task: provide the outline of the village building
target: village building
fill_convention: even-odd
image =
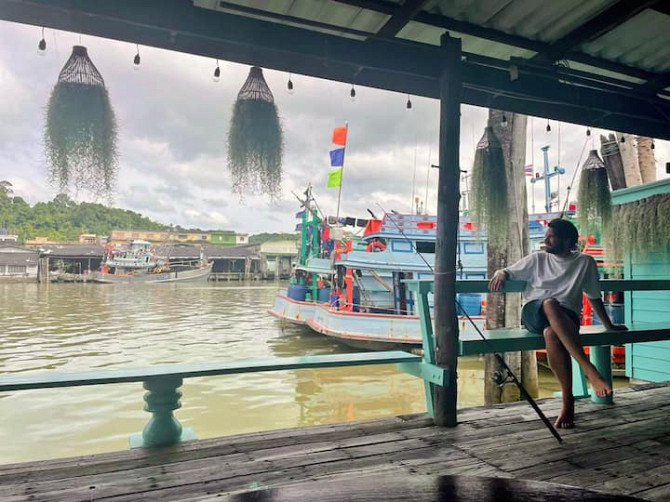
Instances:
[[[37,280],[38,274],[39,254],[37,251],[13,244],[6,244],[0,244],[0,281],[12,280],[29,281],[33,281]]]

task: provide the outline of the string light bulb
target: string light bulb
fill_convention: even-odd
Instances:
[[[501,124],[503,127],[507,127],[508,123],[508,121],[505,113],[503,111],[501,120]]]
[[[651,146],[651,150],[654,150],[655,148],[655,143],[653,139],[652,138]]]
[[[219,61],[217,58],[216,63],[216,67],[213,74],[213,78],[212,76],[214,82],[218,82],[220,79],[220,75],[221,73],[219,65]]]
[[[293,75],[289,74],[289,78],[287,83],[287,87],[289,94],[293,94],[294,90],[294,85],[292,81],[292,76]]]
[[[350,92],[350,96],[353,101],[356,97],[356,91],[353,84],[352,85]]]
[[[41,55],[45,55],[47,46],[44,34],[44,27],[42,27],[42,37],[38,44],[38,54]]]
[[[548,119],[546,127],[546,131],[547,133],[551,133],[551,128],[549,120]]]
[[[625,143],[625,136],[622,134],[621,136],[620,143],[623,143],[621,144]]]
[[[139,51],[139,46],[140,45],[136,44],[136,49],[137,51],[133,61],[134,66],[133,67],[135,70],[139,70],[141,59]]]
[[[591,131],[589,127],[587,127],[586,134],[587,137],[590,137],[591,135]]]
[[[410,95],[408,93],[406,105],[406,109],[412,109],[412,104]]]

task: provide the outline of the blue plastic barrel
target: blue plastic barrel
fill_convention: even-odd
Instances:
[[[320,303],[328,303],[329,301],[330,294],[331,290],[331,288],[319,288],[317,291],[317,301]]]
[[[295,284],[289,284],[287,292],[287,296],[292,299],[300,301],[304,301],[306,297],[307,288],[305,285]]]
[[[625,315],[624,314],[624,305],[620,303],[614,303],[610,304],[605,304],[605,309],[611,321],[615,324],[623,324]],[[601,325],[602,323],[597,314],[593,313],[592,318],[592,325]]]
[[[482,295],[478,293],[461,293],[457,295],[457,299],[460,304],[461,308],[470,316],[477,316],[481,315],[481,299]],[[463,315],[462,310],[457,308],[458,315]]]

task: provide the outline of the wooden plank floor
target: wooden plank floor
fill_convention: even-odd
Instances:
[[[562,432],[565,441],[562,446],[557,443],[526,403],[465,409],[459,413],[460,425],[454,429],[436,428],[424,414],[334,425],[298,428],[196,441],[154,451],[135,450],[57,460],[0,466],[0,500],[60,501],[113,499],[117,501],[166,500],[199,500],[230,492],[261,486],[280,485],[315,479],[342,479],[374,473],[396,473],[400,475],[462,475],[507,477],[554,482],[659,501],[670,501],[670,384],[638,386],[617,391],[615,406],[599,406],[582,399],[577,405],[578,428]],[[540,406],[549,417],[555,417],[560,404],[558,399],[540,400]]]

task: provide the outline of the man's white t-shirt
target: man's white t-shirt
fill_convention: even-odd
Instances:
[[[554,298],[563,306],[580,315],[582,307],[582,291],[591,299],[601,298],[601,292],[596,262],[591,256],[577,251],[572,252],[569,256],[564,257],[542,251],[538,251],[523,258],[516,263],[504,269],[507,273],[509,279],[526,281],[526,288],[522,294],[524,304],[534,300]]]

